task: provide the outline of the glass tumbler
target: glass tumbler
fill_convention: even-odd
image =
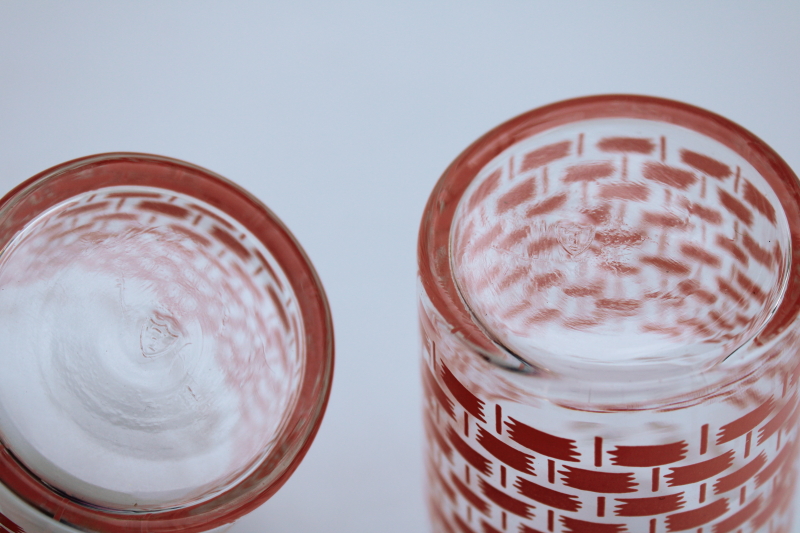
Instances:
[[[333,336],[328,304],[314,269],[293,236],[263,204],[230,181],[196,166],[160,156],[120,153],[91,156],[58,165],[19,185],[0,202],[0,532],[180,532],[221,531],[269,498],[294,471],[316,435],[328,398],[333,364]]]
[[[565,101],[534,110],[497,127],[470,146],[447,169],[431,194],[422,222],[418,249],[429,508],[436,533],[655,533],[685,531],[700,533],[791,533],[792,501],[797,477],[800,278],[797,274],[800,245],[800,182],[779,156],[754,135],[716,114],[678,102],[642,96],[606,95]]]

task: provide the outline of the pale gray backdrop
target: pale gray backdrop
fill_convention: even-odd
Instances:
[[[0,188],[3,193],[22,180],[64,160],[103,151],[145,151],[183,159],[216,171],[250,189],[282,218],[306,249],[328,291],[337,334],[337,367],[328,413],[307,459],[276,497],[234,526],[230,533],[406,533],[427,531],[422,482],[422,441],[415,296],[415,241],[423,205],[436,179],[459,152],[488,129],[521,112],[559,99],[595,93],[633,92],[683,100],[727,116],[762,137],[796,169],[800,169],[800,2],[684,1],[658,2],[589,1],[397,2],[93,1],[48,2],[0,0]]]

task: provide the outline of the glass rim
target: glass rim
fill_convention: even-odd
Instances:
[[[3,247],[12,236],[40,213],[69,197],[101,187],[143,185],[171,190],[202,200],[230,216],[247,228],[271,253],[282,269],[296,296],[304,331],[303,372],[295,400],[289,407],[271,450],[245,477],[208,499],[179,508],[139,512],[113,511],[82,504],[41,480],[14,457],[13,453],[0,441],[0,481],[30,505],[57,521],[96,531],[135,532],[146,530],[154,533],[172,531],[200,532],[229,524],[263,504],[286,482],[302,460],[316,435],[328,404],[334,365],[334,343],[332,319],[327,298],[318,275],[303,249],[289,230],[272,211],[253,195],[224,177],[194,164],[159,155],[128,152],[115,152],[87,156],[62,163],[37,174],[15,187],[0,200],[0,243]],[[52,192],[52,185],[73,180],[58,194],[41,195],[41,202],[19,222],[10,226],[3,220],[18,201],[46,187]]]
[[[789,226],[790,240],[789,264],[800,264],[800,181],[783,159],[762,140],[741,126],[719,115],[695,106],[663,98],[629,94],[606,94],[568,99],[531,110],[501,124],[479,138],[457,156],[440,177],[427,202],[420,226],[418,244],[418,265],[421,287],[441,317],[461,340],[479,353],[492,360],[508,360],[506,350],[491,339],[474,321],[457,288],[450,255],[451,230],[459,203],[473,179],[494,158],[515,144],[527,138],[559,126],[589,120],[611,118],[641,119],[663,122],[687,128],[717,141],[747,160],[766,181],[779,198]],[[800,314],[800,277],[789,275],[788,285],[778,308],[752,342],[758,347],[774,341]]]

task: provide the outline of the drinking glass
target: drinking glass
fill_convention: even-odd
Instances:
[[[523,114],[482,136],[450,165],[432,192],[422,220],[418,249],[429,508],[434,530],[443,533],[539,533],[792,532],[792,500],[797,476],[800,279],[797,274],[800,245],[800,184],[790,168],[762,140],[727,119],[690,105],[645,96],[605,95],[564,101]]]
[[[292,474],[314,439],[327,403],[333,366],[333,340],[330,314],[323,289],[309,260],[288,230],[262,203],[238,186],[200,167],[161,156],[119,153],[90,156],[56,166],[19,185],[0,202],[0,502],[0,530],[15,532],[195,532],[227,529],[231,523],[269,498]]]

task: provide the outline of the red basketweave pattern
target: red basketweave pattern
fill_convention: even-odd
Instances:
[[[465,384],[472,380],[456,375],[447,363],[448,352],[437,349],[437,333],[424,329],[426,358],[423,367],[428,452],[429,496],[435,531],[450,533],[547,533],[652,533],[687,531],[712,533],[744,532],[791,532],[791,502],[796,479],[798,396],[793,390],[798,376],[797,364],[774,395],[765,395],[758,384],[723,399],[717,398],[676,411],[647,413],[648,423],[621,439],[612,414],[584,413],[543,404],[541,409],[517,409],[513,401],[484,398]],[[547,426],[565,417],[592,421],[574,433],[556,433]],[[667,442],[651,429],[662,421],[666,426],[677,420],[683,425]]]
[[[466,300],[489,329],[531,339],[533,330],[613,331],[668,338],[679,344],[700,343],[737,347],[763,324],[772,303],[779,299],[785,277],[786,250],[782,247],[779,215],[768,198],[759,190],[761,178],[751,170],[741,171],[746,162],[725,148],[732,160],[727,163],[684,147],[685,139],[670,140],[669,136],[635,137],[606,136],[589,131],[525,151],[515,146],[483,170],[462,200],[453,235],[454,271]]]

